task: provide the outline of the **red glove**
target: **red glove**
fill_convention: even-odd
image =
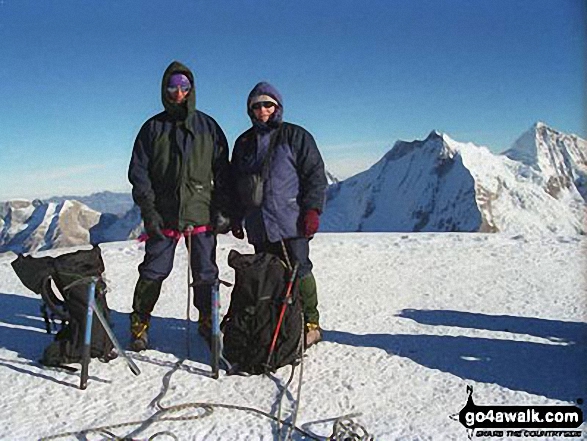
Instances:
[[[312,237],[318,230],[319,226],[319,211],[315,209],[309,209],[305,214],[303,220],[303,232],[306,238]]]

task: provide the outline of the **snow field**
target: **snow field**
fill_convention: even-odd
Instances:
[[[311,256],[318,285],[322,326],[325,330],[325,341],[308,350],[304,360],[302,396],[297,426],[320,437],[330,436],[335,418],[349,414],[379,440],[466,440],[466,429],[448,416],[459,412],[466,402],[466,385],[473,385],[476,405],[547,405],[568,404],[587,395],[587,302],[585,279],[585,243],[576,238],[557,237],[536,239],[496,234],[410,233],[334,233],[318,235],[311,243]],[[186,249],[180,243],[173,272],[166,282],[155,310],[151,333],[153,349],[132,356],[143,373],[135,378],[121,358],[105,364],[92,360],[88,390],[78,390],[79,374],[44,369],[34,363],[50,340],[38,313],[40,298],[22,286],[9,265],[15,255],[0,255],[0,409],[0,439],[27,440],[68,432],[135,421],[139,424],[112,429],[112,433],[145,439],[160,431],[171,431],[181,440],[274,440],[276,425],[269,420],[247,412],[217,408],[210,414],[188,421],[140,423],[156,413],[155,400],[164,406],[198,402],[222,403],[253,407],[276,415],[278,393],[291,374],[288,366],[270,377],[225,376],[216,381],[208,377],[208,350],[197,336],[195,323],[191,324],[190,357],[178,369],[177,361],[186,356]],[[127,344],[128,315],[144,246],[131,241],[102,244],[114,330],[123,345]],[[222,279],[233,282],[234,274],[225,262],[230,248],[249,253],[252,247],[231,237],[219,237],[218,258]],[[282,417],[289,417],[297,392],[299,370],[283,402]],[[229,304],[230,288],[221,287],[223,313]],[[202,412],[187,408],[176,415],[195,416]],[[103,434],[87,434],[87,440],[105,439]],[[41,254],[58,255],[66,250],[53,250]],[[197,312],[191,307],[192,320],[197,320]]]

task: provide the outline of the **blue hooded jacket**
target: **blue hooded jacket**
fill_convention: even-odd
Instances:
[[[247,210],[236,195],[235,218],[244,220],[249,242],[253,244],[260,244],[267,241],[274,242],[289,238],[302,237],[301,222],[306,211],[313,209],[322,212],[327,184],[323,161],[314,139],[310,133],[300,126],[282,121],[283,111],[283,100],[278,91],[269,83],[261,82],[256,85],[250,93],[247,102],[247,111],[251,119],[253,126],[237,138],[233,151],[231,164],[236,186],[244,175],[260,173],[271,141],[275,143],[269,163],[268,172],[264,184],[264,199],[261,207]],[[268,95],[277,101],[279,105],[266,123],[257,120],[249,105],[252,99],[260,95]]]

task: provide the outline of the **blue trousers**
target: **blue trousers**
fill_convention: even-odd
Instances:
[[[191,247],[190,264],[194,281],[194,305],[201,313],[209,314],[211,310],[211,294],[212,286],[217,283],[219,271],[216,262],[216,236],[210,232],[204,232],[191,237]],[[145,258],[138,268],[141,279],[153,280],[161,282],[168,277],[172,270],[176,247],[178,242],[172,238],[160,238],[154,237],[148,239],[145,245]],[[189,239],[185,240],[186,246]],[[135,294],[140,296],[141,292]]]

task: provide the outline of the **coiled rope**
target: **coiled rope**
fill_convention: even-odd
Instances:
[[[373,441],[374,437],[368,433],[364,426],[354,422],[351,417],[359,415],[349,415],[337,419],[334,424],[333,433],[329,439],[329,441]]]

